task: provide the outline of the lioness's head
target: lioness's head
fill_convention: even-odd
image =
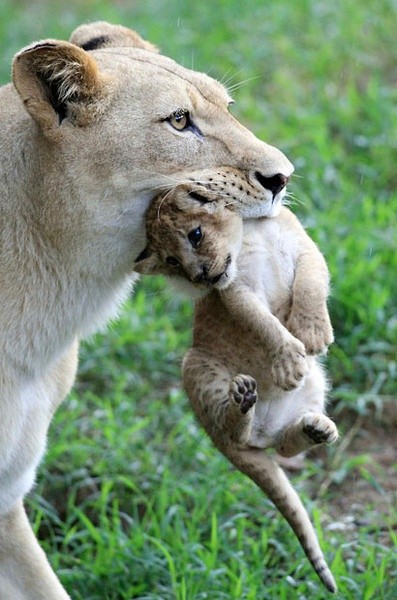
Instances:
[[[195,183],[222,194],[225,183],[234,187],[234,207],[244,217],[271,216],[277,214],[293,167],[282,152],[258,139],[229,113],[231,97],[220,83],[204,74],[187,69],[157,52],[154,47],[129,29],[104,23],[94,23],[77,28],[70,41],[46,40],[30,45],[15,56],[13,67],[13,83],[25,109],[32,118],[30,138],[35,143],[31,161],[38,160],[46,169],[46,189],[51,188],[64,195],[63,207],[74,201],[70,211],[80,221],[85,218],[92,224],[105,217],[111,237],[116,230],[124,245],[119,254],[130,264],[142,241],[136,237],[144,228],[144,213],[156,194],[184,183]]]
[[[213,288],[220,290],[226,288],[236,276],[236,262],[242,241],[242,220],[240,216],[229,209],[227,201],[217,198],[204,187],[192,186],[179,186],[171,192],[161,194],[155,198],[148,210],[146,220],[147,245],[136,259],[135,268],[137,272],[148,274],[163,274],[170,278],[175,287],[191,296],[195,296],[207,293]]]

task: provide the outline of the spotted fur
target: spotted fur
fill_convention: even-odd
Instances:
[[[249,183],[244,190],[230,168],[225,178],[221,171],[200,181],[202,188],[185,186],[155,199],[147,215],[147,244],[144,257],[136,262],[139,271],[164,273],[174,280],[184,280],[185,290],[200,288],[204,295],[196,303],[193,344],[183,361],[183,379],[193,410],[216,446],[239,469],[254,481],[271,499],[290,524],[320,579],[330,591],[336,592],[336,584],[326,563],[311,522],[301,501],[279,466],[263,450],[273,447],[283,456],[291,456],[322,443],[333,443],[338,437],[336,426],[324,413],[327,385],[323,370],[316,356],[334,340],[326,304],[328,292],[328,271],[322,255],[291,212],[286,207],[276,206],[275,217],[242,221],[237,214],[240,193],[249,194]],[[206,265],[215,265],[223,276],[213,283],[210,277],[197,285],[195,274]],[[196,249],[189,246],[188,231],[201,226],[202,244]],[[166,257],[173,254],[181,267],[167,265]]]

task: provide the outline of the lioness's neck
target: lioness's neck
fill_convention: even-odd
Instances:
[[[86,335],[106,323],[130,289],[133,279],[129,275],[133,261],[144,243],[143,215],[151,197],[146,194],[137,195],[132,215],[125,210],[125,201],[111,181],[103,188],[87,189],[87,179],[83,185],[78,176],[73,177],[73,168],[56,144],[46,139],[30,116],[22,109],[20,101],[11,86],[4,86],[0,92],[2,101],[11,106],[6,118],[0,118],[0,129],[2,137],[2,177],[0,181],[0,244],[3,268],[0,272],[0,285],[4,310],[0,320],[0,343],[5,364],[0,366],[4,375],[12,367],[28,377],[36,377],[74,338]],[[14,356],[14,340],[18,340],[18,356]]]

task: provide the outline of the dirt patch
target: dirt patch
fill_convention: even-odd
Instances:
[[[344,464],[336,466],[335,477],[330,476],[329,491],[329,502],[327,502],[327,511],[333,522],[327,528],[334,529],[340,528],[353,530],[362,527],[373,528],[384,533],[379,541],[385,544],[390,542],[390,528],[397,531],[397,429],[386,429],[381,425],[374,423],[360,423],[359,427],[354,429],[354,433],[343,453],[344,459]],[[341,481],[336,481],[339,473]]]
[[[340,440],[334,448],[316,450],[309,458],[300,456],[281,463],[289,471],[299,471],[313,459],[321,465],[321,476],[308,481],[307,490],[324,512],[326,530],[345,530],[353,531],[363,527],[382,532],[380,542],[386,544],[390,543],[390,529],[397,530],[397,418],[397,401],[388,410],[384,410],[383,416],[359,417],[346,413],[337,420],[343,424]]]

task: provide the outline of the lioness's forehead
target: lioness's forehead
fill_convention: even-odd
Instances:
[[[207,100],[218,103],[222,105],[226,105],[232,100],[224,87],[219,82],[203,73],[187,69],[168,57],[136,48],[129,48],[113,48],[99,49],[92,52],[99,65],[114,72],[117,68],[130,71],[133,78],[135,72],[147,72],[148,77],[154,77],[156,72],[168,76],[170,80],[176,79],[194,86],[201,95]]]

